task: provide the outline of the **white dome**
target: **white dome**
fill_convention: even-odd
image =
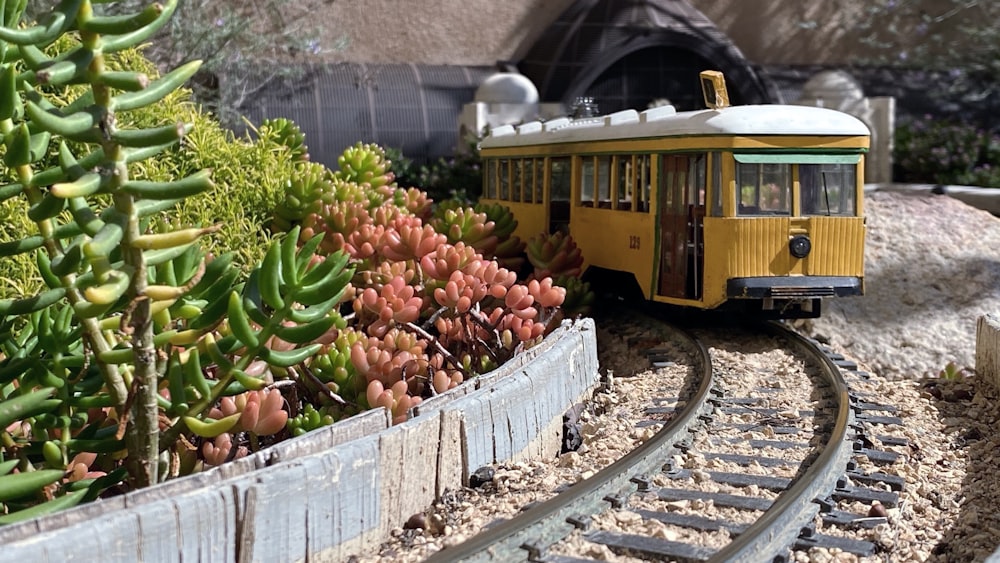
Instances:
[[[480,85],[475,94],[475,101],[491,104],[536,104],[540,100],[537,89],[530,79],[518,73],[499,72],[489,77]]]
[[[849,73],[839,70],[818,72],[805,83],[799,103],[813,102],[817,100],[823,100],[828,106],[843,102],[860,100],[864,98],[863,90],[857,80]]]

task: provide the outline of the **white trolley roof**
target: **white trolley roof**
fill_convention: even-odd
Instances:
[[[494,128],[479,146],[483,149],[529,145],[629,138],[650,138],[668,136],[732,135],[740,136],[791,135],[868,136],[870,131],[861,120],[845,113],[826,108],[790,105],[744,105],[715,110],[678,112],[671,106],[652,108],[641,112],[626,110],[605,116],[577,119],[559,118],[544,122],[536,121],[517,126],[506,125]]]

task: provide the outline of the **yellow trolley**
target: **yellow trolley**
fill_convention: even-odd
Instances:
[[[583,252],[586,274],[637,288],[647,300],[703,309],[734,307],[785,317],[818,317],[822,297],[862,295],[865,227],[863,212],[863,172],[870,131],[859,119],[831,109],[788,105],[726,106],[724,88],[708,88],[706,96],[710,109],[680,113],[670,106],[578,119],[565,118],[495,128],[479,145],[485,168],[483,201],[508,204],[519,222],[517,235],[525,239],[542,232],[569,231]]]

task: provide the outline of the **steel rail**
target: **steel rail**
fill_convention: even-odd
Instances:
[[[675,444],[699,422],[699,417],[712,407],[708,401],[714,382],[710,356],[706,347],[690,335],[679,331],[697,351],[702,365],[702,378],[699,386],[683,411],[640,446],[586,480],[510,519],[496,525],[460,544],[443,549],[426,559],[426,563],[436,563],[448,561],[507,561],[528,559],[529,550],[540,550],[566,537],[575,527],[567,518],[600,512],[606,497],[619,494],[633,485],[630,481],[633,477],[659,470],[668,458]],[[511,556],[520,550],[524,551],[524,557]]]
[[[821,507],[814,500],[825,495],[836,487],[837,481],[843,474],[852,452],[852,446],[848,436],[854,420],[847,384],[838,367],[830,358],[806,338],[780,323],[772,322],[765,325],[774,333],[786,338],[806,354],[819,360],[822,373],[832,387],[838,402],[836,420],[826,447],[804,473],[797,478],[793,485],[779,495],[769,509],[755,522],[729,544],[711,557],[710,562],[748,562],[771,561],[786,554],[801,532],[801,527],[811,522]]]

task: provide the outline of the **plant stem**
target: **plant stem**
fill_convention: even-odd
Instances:
[[[115,115],[111,109],[111,92],[103,82],[95,81],[91,85],[96,105],[106,108],[103,125],[106,136],[102,145],[105,155],[114,167],[111,191],[115,208],[128,218],[121,244],[122,256],[126,265],[135,269],[128,292],[132,307],[129,327],[132,337],[132,348],[134,355],[134,393],[129,423],[125,435],[128,454],[126,464],[134,486],[141,488],[158,482],[159,432],[159,408],[156,400],[158,384],[157,355],[153,340],[154,334],[150,311],[150,300],[144,296],[148,283],[146,262],[141,249],[132,244],[141,234],[135,197],[120,189],[129,179],[125,149],[111,139],[117,127]],[[81,40],[84,46],[96,52],[88,70],[95,76],[101,76],[105,71],[105,61],[100,49],[101,38],[97,33],[81,32]],[[84,0],[78,15],[81,20],[92,17],[91,0]]]

